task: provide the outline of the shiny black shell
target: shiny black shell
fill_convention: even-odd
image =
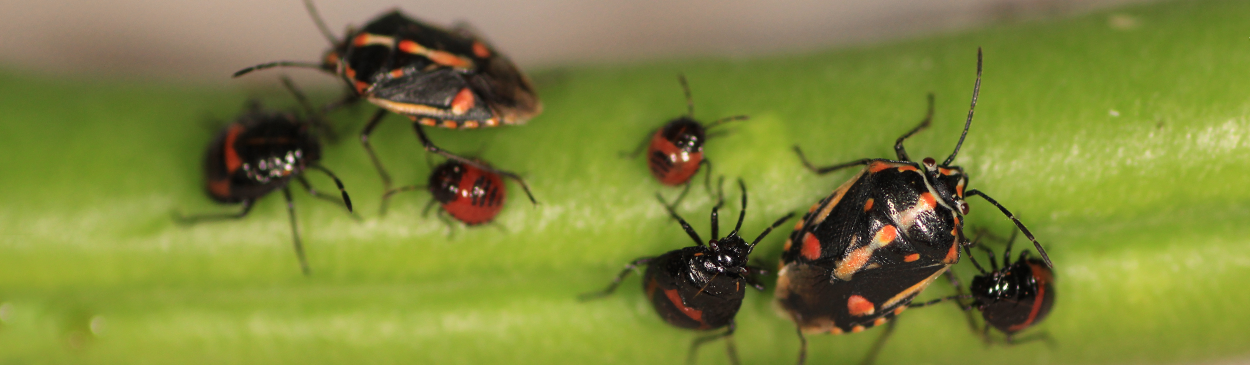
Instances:
[[[973,307],[979,310],[988,324],[1009,335],[1026,329],[1045,319],[1053,307],[1055,301],[1054,278],[1053,272],[1041,259],[1029,258],[1023,253],[1016,262],[999,270],[974,277],[970,286],[971,293],[975,299]]]
[[[310,131],[309,124],[288,113],[271,113],[254,109],[242,115],[220,132],[210,144],[205,159],[208,194],[214,199],[221,202],[235,203],[258,198],[286,185],[291,178],[303,172],[308,165],[321,159],[321,147],[315,135]]]
[[[716,329],[726,326],[731,322],[741,306],[747,286],[747,279],[737,273],[715,273],[704,269],[704,260],[711,257],[712,251],[705,246],[694,246],[668,252],[653,259],[649,262],[642,281],[644,291],[657,313],[667,322],[678,327],[702,330]]]
[[[397,11],[391,11],[371,21],[358,31],[350,31],[342,42],[327,52],[322,68],[339,75],[359,94],[376,105],[411,118],[425,125],[453,128],[473,128],[522,123],[541,112],[541,105],[530,82],[514,64],[466,28],[447,30],[415,20]]]

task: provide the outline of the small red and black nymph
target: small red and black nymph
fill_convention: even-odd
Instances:
[[[792,217],[792,213],[780,218],[749,244],[738,234],[746,214],[747,198],[745,184],[739,180],[742,197],[742,206],[735,229],[723,238],[718,237],[718,209],[723,204],[719,203],[711,211],[711,238],[706,245],[697,233],[661,197],[657,196],[673,218],[677,220],[696,245],[668,252],[658,256],[639,258],[628,264],[604,291],[581,295],[583,300],[599,298],[609,295],[617,288],[623,279],[641,265],[648,265],[642,280],[643,289],[656,312],[667,322],[677,327],[705,331],[728,327],[725,332],[696,338],[692,344],[688,355],[689,362],[693,363],[698,347],[706,342],[726,337],[730,360],[737,364],[736,352],[730,339],[736,328],[734,318],[740,307],[748,285],[760,290],[765,289],[754,277],[761,270],[748,266],[748,258],[754,247],[775,228]]]
[[[226,127],[212,140],[205,155],[206,191],[212,199],[221,203],[242,204],[242,211],[236,213],[199,215],[177,218],[180,222],[189,224],[206,221],[242,218],[248,214],[257,200],[276,190],[282,190],[290,219],[295,249],[303,274],[310,274],[297,226],[293,200],[288,184],[292,180],[297,181],[314,197],[339,204],[352,212],[352,203],[341,181],[329,170],[318,163],[321,158],[321,146],[313,129],[319,122],[305,120],[292,113],[263,111],[256,103],[247,111]],[[333,179],[341,193],[341,200],[317,192],[302,174],[309,169],[321,171]],[[288,79],[283,78],[284,83],[304,106],[311,119],[316,117],[304,96],[295,89]]]
[[[989,331],[992,326],[1005,334],[1005,342],[1009,344],[1017,342],[1016,334],[1037,324],[1047,317],[1055,303],[1054,272],[1043,260],[1030,257],[1030,251],[1022,251],[1014,263],[1010,261],[1012,245],[1016,236],[1015,231],[1009,240],[1003,254],[1003,268],[999,268],[993,251],[980,243],[975,246],[987,252],[991,267],[988,272],[978,263],[969,248],[965,248],[969,258],[981,274],[974,277],[970,285],[971,294],[974,300],[967,308],[979,310],[986,324],[983,329],[982,337],[990,343]],[[1046,337],[1035,337],[1041,339]]]
[[[532,201],[533,197],[523,179],[514,173],[489,167],[437,147],[426,135],[423,126],[464,129],[521,124],[540,113],[542,106],[529,80],[514,64],[466,26],[461,25],[448,30],[418,21],[397,11],[388,12],[369,22],[361,30],[349,29],[343,40],[336,39],[320,18],[310,0],[305,0],[305,5],[323,34],[331,44],[321,63],[281,61],[257,65],[235,72],[235,77],[257,70],[281,66],[310,67],[336,74],[347,83],[352,92],[344,102],[364,99],[381,108],[369,120],[361,135],[361,141],[382,178],[386,191],[392,188],[391,178],[370,144],[368,137],[390,111],[408,117],[425,150],[517,181]]]
[[[802,334],[858,332],[885,323],[909,307],[916,307],[911,301],[960,259],[960,248],[968,243],[962,232],[963,218],[969,211],[965,196],[980,196],[1001,210],[1035,245],[1049,267],[1049,260],[1032,234],[1005,208],[979,190],[965,190],[968,179],[962,168],[951,166],[970,127],[979,90],[982,65],[981,53],[978,49],[977,76],[970,108],[963,132],[952,154],[940,165],[932,158],[924,158],[921,164],[910,160],[902,144],[908,137],[929,126],[933,112],[933,102],[930,94],[928,114],[919,125],[899,138],[894,145],[898,160],[868,158],[820,168],[808,162],[799,148],[795,149],[804,165],[817,174],[824,174],[855,166],[864,166],[862,170],[828,196],[816,203],[801,220],[784,246],[775,296],[778,303],[796,324],[801,343],[799,363],[805,360],[806,342]]]
[[[707,130],[726,122],[749,119],[743,115],[719,119],[705,125],[694,119],[694,108],[690,90],[685,75],[678,77],[687,101],[687,114],[667,122],[664,126],[658,129],[630,155],[635,157],[645,145],[648,166],[653,176],[663,184],[672,186],[687,185],[691,178],[699,171],[701,166],[707,165],[705,184],[710,193],[711,162],[703,155],[703,146],[708,137]]]
[[[500,176],[496,173],[454,160],[448,160],[435,168],[429,176],[428,184],[424,186],[417,185],[400,187],[387,191],[383,197],[382,213],[385,213],[387,202],[392,195],[400,192],[427,189],[433,197],[426,209],[426,213],[436,203],[441,205],[442,211],[469,226],[479,225],[491,222],[503,208],[506,196],[506,189]],[[481,165],[490,166],[485,161],[475,160]]]

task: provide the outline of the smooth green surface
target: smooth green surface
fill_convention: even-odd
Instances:
[[[985,47],[984,83],[974,125],[958,161],[972,177],[971,183],[1016,212],[1046,245],[1057,267],[1058,300],[1051,318],[1032,332],[1048,332],[1057,343],[984,348],[953,305],[908,311],[880,359],[882,363],[1176,363],[1248,358],[1250,346],[1250,216],[1250,42],[1245,24],[1250,2],[1207,1],[1144,6],[1066,20],[997,27],[968,33],[806,55],[739,60],[686,60],[625,67],[586,67],[534,73],[547,112],[523,126],[474,131],[432,131],[432,139],[455,151],[478,151],[495,165],[523,173],[542,204],[534,208],[510,185],[511,200],[494,227],[452,229],[420,213],[429,195],[414,193],[396,198],[389,216],[377,216],[381,184],[354,137],[328,147],[324,164],[342,176],[364,219],[356,222],[337,208],[296,192],[297,207],[313,277],[300,276],[280,196],[266,197],[246,220],[184,227],[173,224],[170,213],[234,210],[212,204],[202,192],[201,155],[213,132],[210,121],[232,119],[246,100],[241,91],[0,75],[0,358],[7,363],[681,363],[694,333],[669,327],[653,314],[631,277],[617,296],[589,303],[576,302],[576,294],[599,289],[629,260],[690,244],[652,196],[677,193],[650,178],[643,161],[617,157],[685,107],[674,75],[687,74],[701,119],[748,113],[753,119],[731,126],[705,150],[721,174],[744,177],[752,197],[744,232],[751,238],[776,217],[805,209],[851,174],[817,177],[802,169],[789,147],[799,143],[818,164],[892,155],[892,141],[922,118],[926,92],[938,95],[934,127],[909,141],[911,156],[945,158],[959,135],[973,80],[976,47]],[[798,346],[792,324],[772,310],[770,291],[749,294],[740,314],[737,342],[744,363],[792,363]],[[376,132],[375,144],[401,184],[419,183],[429,170],[409,127],[394,116]],[[858,363],[880,330],[860,334],[810,337],[811,364]],[[1011,225],[991,206],[974,198],[967,225],[1006,233]],[[709,199],[697,189],[680,211],[706,237]],[[774,263],[789,227],[765,239],[755,257]],[[355,132],[371,107],[332,115]],[[722,346],[714,343],[701,351],[700,363],[726,363]],[[272,106],[291,106],[290,98],[276,90],[263,98]],[[922,299],[952,292],[941,282],[922,295]],[[333,186],[315,173],[312,180],[325,191]],[[276,79],[276,71],[248,77]],[[956,268],[970,279],[969,263]]]

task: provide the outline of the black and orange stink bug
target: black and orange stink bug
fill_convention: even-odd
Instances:
[[[702,165],[707,165],[705,184],[710,192],[711,163],[703,156],[703,146],[708,137],[707,130],[718,125],[735,120],[747,120],[747,116],[740,115],[719,119],[705,125],[694,119],[694,108],[690,90],[685,77],[679,75],[679,80],[686,98],[687,106],[687,114],[670,121],[658,129],[630,155],[635,157],[646,146],[648,168],[658,181],[666,185],[675,186],[686,184],[699,170]]]
[[[1005,334],[1005,341],[1009,344],[1016,342],[1015,335],[1019,332],[1036,325],[1047,317],[1055,303],[1054,272],[1043,260],[1030,257],[1030,251],[1022,251],[1014,263],[1010,261],[1012,247],[1015,237],[1014,231],[1003,254],[1003,268],[999,268],[993,251],[982,245],[975,245],[987,252],[992,271],[987,272],[975,259],[970,250],[968,254],[969,258],[981,274],[974,277],[970,285],[971,292],[974,302],[968,307],[980,311],[986,323],[981,336],[989,341],[988,331],[992,326]]]
[[[435,168],[428,179],[428,184],[424,186],[406,186],[387,191],[384,195],[383,212],[386,208],[386,202],[394,194],[405,191],[427,189],[433,197],[426,209],[426,211],[436,203],[440,204],[443,212],[470,226],[489,223],[496,217],[503,207],[506,196],[506,189],[500,176],[488,170],[480,169],[473,165],[463,164],[456,160],[448,160]],[[489,166],[485,161],[477,160],[479,164]]]
[[[298,231],[292,197],[287,184],[294,178],[314,197],[341,204],[350,212],[353,206],[342,183],[331,171],[320,165],[321,145],[312,129],[315,122],[306,121],[290,113],[265,112],[256,103],[250,109],[222,130],[209,145],[205,160],[208,193],[211,198],[221,203],[242,203],[242,211],[238,213],[198,215],[178,218],[183,223],[242,218],[250,212],[256,200],[280,188],[286,200],[296,253],[303,273],[310,273]],[[318,193],[303,175],[306,169],[319,170],[332,178],[340,191],[342,200]],[[303,105],[310,118],[317,118],[306,99],[284,77],[283,82]]]
[[[382,178],[386,189],[391,189],[391,179],[369,143],[369,136],[390,111],[410,118],[421,144],[429,152],[495,172],[517,181],[533,201],[527,185],[517,174],[478,164],[472,160],[444,150],[434,145],[423,130],[423,126],[463,129],[521,124],[541,112],[541,104],[529,80],[513,63],[466,27],[462,26],[447,30],[415,20],[397,11],[386,13],[368,23],[359,31],[351,29],[341,42],[326,27],[310,1],[305,0],[305,4],[317,25],[332,46],[325,54],[321,63],[281,61],[257,65],[235,72],[235,77],[257,70],[280,66],[311,67],[334,73],[344,80],[354,92],[350,100],[364,99],[380,107],[367,124],[361,135],[361,141]]]
[[[711,239],[706,246],[698,234],[660,197],[670,215],[677,220],[697,245],[667,252],[659,256],[639,258],[628,264],[604,291],[582,295],[583,300],[598,298],[611,294],[626,276],[640,265],[648,265],[643,277],[643,289],[657,313],[667,322],[677,327],[706,331],[727,327],[726,332],[697,338],[692,344],[688,356],[692,364],[700,344],[720,338],[726,338],[731,361],[737,363],[736,354],[730,339],[736,328],[734,318],[742,303],[747,284],[763,291],[764,287],[756,281],[755,276],[759,269],[747,266],[748,256],[756,245],[775,228],[792,217],[793,213],[788,214],[775,222],[748,245],[739,234],[745,215],[747,200],[745,184],[739,180],[742,197],[742,206],[735,229],[722,239],[718,237],[718,211],[720,202],[711,211]]]
[[[925,158],[922,163],[911,162],[903,146],[905,139],[930,125],[934,104],[930,95],[928,114],[919,125],[899,138],[894,146],[898,159],[863,159],[822,168],[813,167],[796,146],[796,151],[805,165],[815,173],[824,174],[854,166],[865,166],[862,170],[828,196],[814,205],[798,224],[784,246],[775,299],[797,325],[801,341],[800,362],[805,358],[806,344],[802,334],[858,332],[884,323],[907,308],[913,299],[960,258],[960,248],[968,243],[962,232],[962,217],[969,212],[964,196],[980,196],[997,207],[1014,222],[1035,245],[1049,267],[1049,260],[1031,233],[1006,209],[980,191],[965,189],[968,179],[961,167],[951,166],[970,127],[980,84],[981,54],[978,49],[977,74],[971,105],[962,135],[952,154],[940,166],[933,158]]]

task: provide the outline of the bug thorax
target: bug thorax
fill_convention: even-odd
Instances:
[[[1035,297],[1039,286],[1032,272],[1032,268],[1026,260],[1022,258],[1013,264],[991,273],[974,277],[971,284],[970,289],[974,297],[981,303],[990,303],[1005,300],[1020,300]]]
[[[448,203],[455,200],[460,192],[460,182],[467,167],[458,161],[453,160],[449,160],[439,165],[429,177],[428,188],[435,199],[441,203]]]
[[[315,136],[310,132],[308,124],[300,121],[290,114],[268,114],[258,113],[244,118],[240,123],[242,130],[232,140],[232,148],[240,163],[239,168],[247,179],[261,184],[265,184],[301,173],[308,165],[320,159],[320,145]]]
[[[706,138],[705,133],[705,129],[700,123],[689,117],[681,117],[667,123],[662,129],[660,135],[681,150],[690,153],[701,152]]]
[[[930,157],[926,157],[923,161],[922,166],[926,169],[925,177],[929,184],[934,190],[938,194],[938,198],[961,215],[965,215],[969,213],[969,207],[964,198],[964,191],[967,184],[967,177],[962,168],[957,166],[939,166],[934,159]]]
[[[702,275],[695,274],[707,278],[716,275],[735,274],[742,275],[746,273],[747,262],[751,247],[736,232],[732,232],[724,238],[711,240],[706,247],[701,247],[701,254],[696,254],[690,262],[692,271],[699,271]]]

